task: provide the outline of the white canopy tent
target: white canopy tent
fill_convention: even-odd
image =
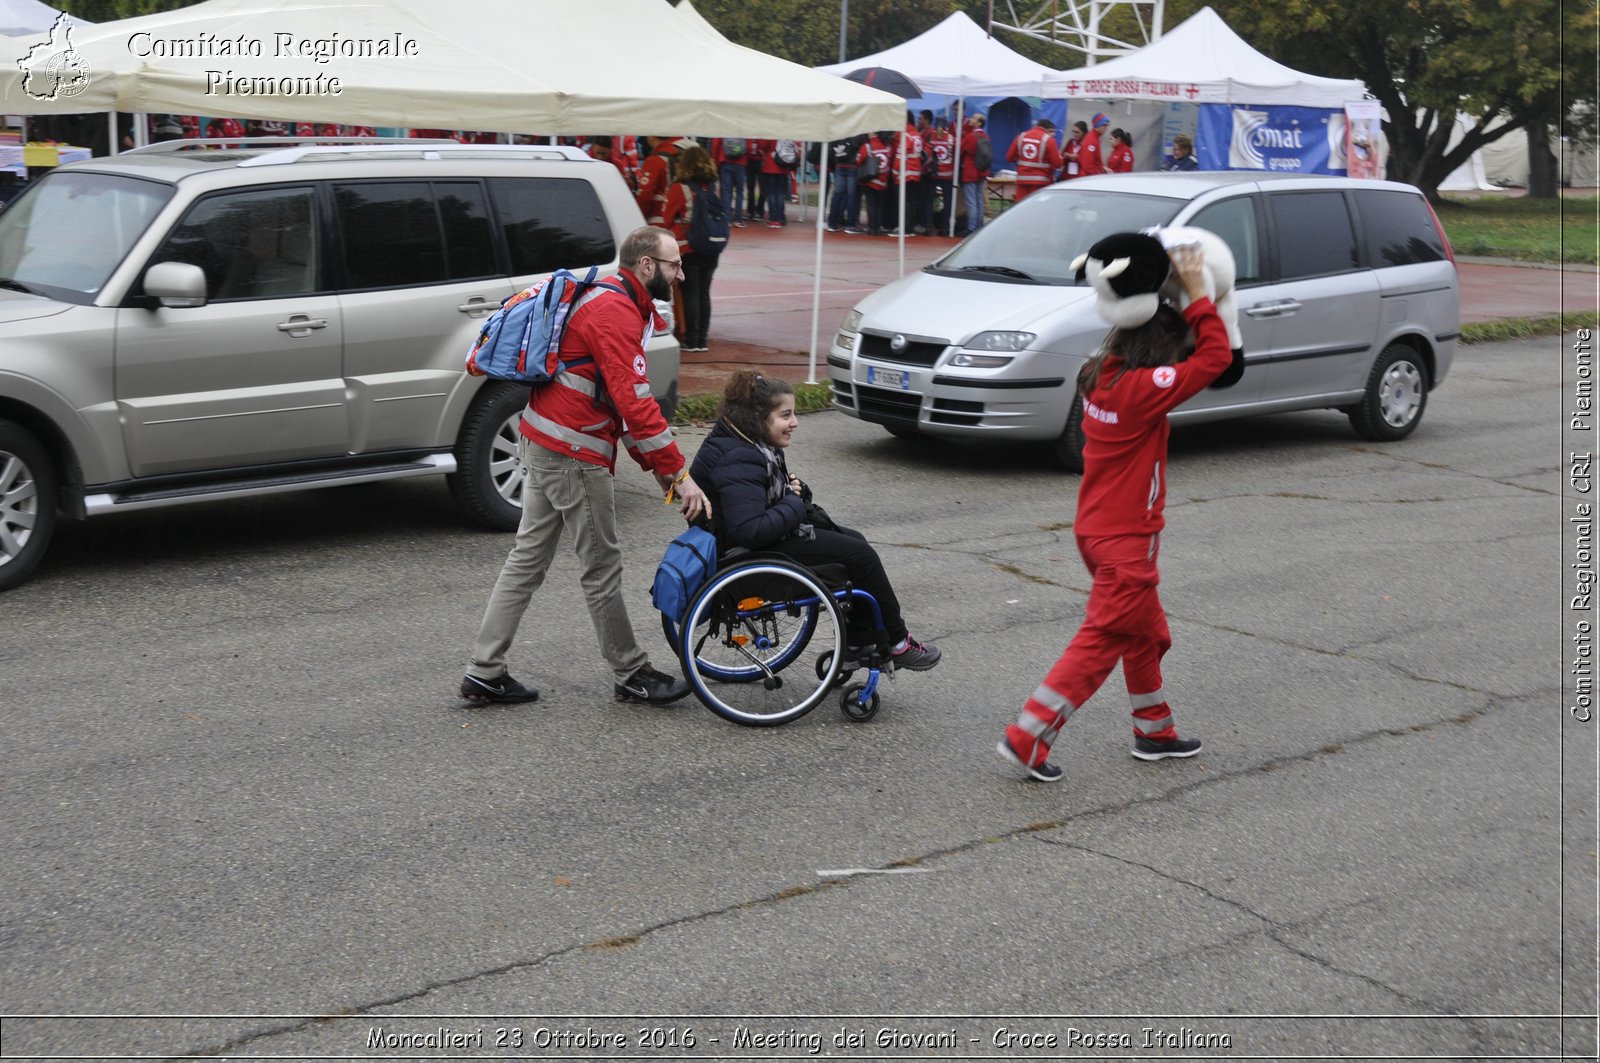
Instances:
[[[957,11],[927,31],[896,46],[848,62],[821,66],[816,69],[842,76],[862,67],[883,67],[905,74],[926,94],[951,96],[956,98],[955,125],[958,148],[966,96],[1042,96],[1045,80],[1055,73],[1051,68],[1024,57],[987,33],[965,13]],[[950,211],[952,234],[956,211]],[[959,155],[955,163],[959,172]]]
[[[76,28],[67,43],[88,77],[70,97],[52,82],[65,48],[29,50],[46,41],[14,40],[9,63],[0,63],[0,112],[30,114],[109,110],[392,126],[565,134],[623,134],[646,130],[690,134],[825,139],[892,125],[904,108],[899,98],[713,38],[666,4],[619,0],[474,0],[470,14],[432,0],[388,0],[332,5],[316,0],[210,0],[181,10]]]
[[[882,66],[909,76],[925,93],[958,96],[1042,96],[1044,80],[1055,73],[1051,68],[1026,58],[990,36],[964,12],[955,12],[933,28],[897,46],[847,62],[822,66],[816,69],[842,76],[861,67]]]
[[[1320,77],[1294,70],[1258,52],[1234,32],[1211,7],[1206,7],[1153,43],[1133,53],[1095,65],[1056,73],[1045,79],[1042,95],[1052,99],[1127,99],[1168,103],[1278,105],[1342,109],[1346,102],[1364,99],[1367,90],[1361,80]]]

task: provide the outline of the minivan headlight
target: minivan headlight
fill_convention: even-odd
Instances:
[[[1014,360],[1011,356],[990,355],[978,354],[962,351],[952,357],[950,364],[956,367],[985,368],[998,368],[1006,365]]]
[[[977,335],[963,345],[966,350],[1009,352],[1018,352],[1026,349],[1028,345],[1036,339],[1036,334],[1017,331],[987,331]]]
[[[853,352],[863,318],[862,313],[857,309],[853,309],[847,313],[840,326],[835,339],[835,344],[842,349]]]

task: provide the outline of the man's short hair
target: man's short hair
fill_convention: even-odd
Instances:
[[[971,116],[971,120],[974,125],[981,127],[986,124],[986,116],[982,113]]]
[[[1055,129],[1053,122],[1047,118],[1039,118],[1037,125],[1041,128],[1051,131]]]
[[[671,231],[657,226],[647,225],[634,230],[625,238],[619,253],[619,262],[622,267],[634,270],[644,258],[656,256],[661,246],[661,239],[665,237],[675,242],[676,238]]]

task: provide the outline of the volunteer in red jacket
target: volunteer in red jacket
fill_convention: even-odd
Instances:
[[[685,518],[712,515],[709,501],[693,478],[651,391],[644,345],[664,323],[654,310],[653,299],[667,299],[682,262],[672,232],[648,225],[632,232],[622,243],[619,272],[606,282],[623,290],[595,287],[581,295],[570,312],[558,354],[570,366],[549,383],[533,387],[519,423],[518,458],[526,469],[520,526],[490,598],[461,689],[462,697],[475,702],[512,703],[536,701],[539,692],[512,679],[504,661],[532,595],[540,588],[564,530],[570,531],[582,568],[580,580],[601,651],[613,673],[615,698],[662,704],[688,694],[687,682],[654,669],[632,630],[622,590],[622,554],[617,528],[613,479],[619,441],[638,465],[652,474],[667,498],[680,497]],[[550,621],[570,632],[567,617],[551,616]]]
[[[672,138],[649,136],[650,155],[639,166],[636,200],[647,224],[662,226],[668,188],[672,182],[668,157],[676,154],[679,149],[679,141]]]
[[[1164,304],[1150,322],[1133,329],[1112,329],[1102,348],[1080,371],[1078,385],[1083,405],[1084,471],[1079,488],[1074,534],[1092,579],[1084,623],[998,744],[999,755],[1038,781],[1056,782],[1063,770],[1047,761],[1050,749],[1066,720],[1096,692],[1120,659],[1132,709],[1135,758],[1149,760],[1194,756],[1202,746],[1198,739],[1178,737],[1159,662],[1172,643],[1165,612],[1157,594],[1159,536],[1163,527],[1169,411],[1216,380],[1233,361],[1225,328],[1205,292],[1202,253],[1190,246],[1172,251],[1173,266],[1190,302],[1182,314]],[[1179,361],[1192,341],[1193,355]]]
[[[1107,159],[1107,171],[1114,173],[1123,173],[1132,172],[1134,165],[1134,157],[1131,145],[1131,135],[1120,127],[1112,130],[1113,146]]]
[[[1078,150],[1079,176],[1085,177],[1106,173],[1105,152],[1101,139],[1103,130],[1109,126],[1109,117],[1103,113],[1096,113],[1091,120],[1089,132],[1084,136]]]
[[[877,131],[861,147],[857,158],[858,174],[858,185],[866,205],[868,235],[878,236],[885,233],[890,198],[893,194],[889,179],[889,172],[892,165],[894,135],[892,131]],[[870,170],[870,176],[860,176]]]
[[[1008,151],[1006,159],[1014,164],[1016,171],[1015,199],[1018,203],[1031,193],[1052,183],[1063,162],[1059,146],[1055,140],[1053,123],[1048,118],[1040,118],[1034,127],[1019,134]]]

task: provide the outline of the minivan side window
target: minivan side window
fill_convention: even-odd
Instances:
[[[152,262],[177,261],[200,266],[206,275],[208,299],[219,301],[303,295],[318,290],[319,254],[314,191],[310,186],[242,191],[210,196],[197,202],[173,229]]]
[[[510,254],[511,275],[516,276],[608,262],[616,256],[617,250],[608,219],[593,186],[588,181],[563,178],[489,178],[487,183],[497,220]]]
[[[1405,192],[1371,189],[1354,192],[1362,232],[1366,240],[1369,267],[1379,268],[1444,260],[1447,255],[1425,200],[1421,196]]]
[[[1263,278],[1262,262],[1255,204],[1250,196],[1232,198],[1206,206],[1185,224],[1210,231],[1222,239],[1229,247],[1235,257],[1235,284],[1239,286],[1260,282]]]
[[[497,273],[483,192],[477,182],[402,181],[345,183],[334,186],[335,207],[343,242],[346,288],[355,289],[403,287],[490,276]]]
[[[1347,272],[1360,267],[1360,260],[1349,211],[1342,191],[1278,192],[1266,197],[1273,228],[1278,261],[1278,279],[1283,280]]]

